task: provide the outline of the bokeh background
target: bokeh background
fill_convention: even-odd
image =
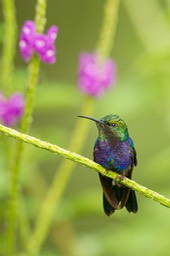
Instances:
[[[115,60],[117,67],[117,81],[115,87],[109,91],[97,101],[97,105],[95,114],[96,119],[111,113],[120,115],[128,124],[130,134],[134,141],[138,156],[138,165],[134,172],[133,177],[135,181],[170,198],[170,178],[169,174],[170,168],[170,30],[170,0],[122,0],[120,5],[118,25],[111,57]],[[75,164],[75,168],[59,206],[56,210],[49,234],[44,244],[40,256],[108,256],[143,255],[160,256],[168,255],[170,248],[170,210],[157,203],[138,194],[139,210],[138,214],[129,214],[125,209],[118,211],[110,217],[105,216],[102,207],[102,193],[97,174],[91,170]],[[55,23],[60,28],[57,40],[57,64],[50,66],[42,63],[40,76],[36,94],[35,107],[32,126],[30,134],[39,138],[49,141],[62,147],[67,148],[84,96],[78,91],[76,83],[77,75],[78,56],[81,51],[92,51],[96,46],[102,23],[104,0],[88,0],[84,1],[74,0],[68,1],[64,0],[52,1],[48,2],[47,15],[47,28]],[[26,214],[33,226],[40,210],[44,198],[56,172],[61,159],[57,156],[27,145],[21,175],[21,187],[26,207]],[[16,0],[18,29],[22,26],[25,20],[34,18],[35,1]],[[27,66],[21,58],[18,51],[15,61],[16,67],[14,74],[13,84],[16,88],[24,91],[27,81]],[[90,128],[90,133],[84,146],[83,155],[92,159],[93,147],[97,134],[97,130],[94,124],[89,122]],[[4,208],[8,182],[5,172],[0,172],[0,180],[1,216],[6,212]]]

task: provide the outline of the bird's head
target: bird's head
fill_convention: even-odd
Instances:
[[[99,136],[100,136],[103,138],[112,138],[114,139],[123,141],[127,139],[128,135],[128,131],[126,123],[118,116],[116,115],[111,114],[109,115],[102,117],[104,118],[98,119],[86,116],[80,116],[78,117],[89,119],[96,122],[97,127],[99,132]]]

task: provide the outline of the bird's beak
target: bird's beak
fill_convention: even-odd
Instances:
[[[104,122],[98,119],[94,118],[88,116],[78,115],[78,117],[88,119],[93,121],[97,123],[101,123],[100,124]]]

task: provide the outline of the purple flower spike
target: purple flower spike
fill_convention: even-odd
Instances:
[[[31,39],[35,34],[35,25],[33,21],[32,21],[29,20],[25,22],[22,28],[21,32],[22,36],[24,36],[28,38],[29,39]]]
[[[20,51],[22,56],[25,61],[29,61],[30,57],[31,58],[33,51],[33,43],[35,35],[35,26],[34,22],[30,21],[26,21],[23,26],[21,32],[19,43],[19,45]]]
[[[40,55],[40,59],[44,62],[46,63],[53,64],[56,62],[56,51],[55,47],[50,47],[46,48],[46,49],[43,54]]]
[[[42,61],[46,63],[53,64],[56,62],[56,50],[54,45],[50,37],[50,40],[49,37],[46,35],[38,35],[35,37],[34,44],[34,49],[35,51],[39,56],[41,60]]]
[[[19,46],[20,50],[22,56],[25,61],[29,61],[31,57],[33,52],[32,47],[28,41],[24,38],[21,37],[19,42]]]
[[[39,54],[39,55],[43,54],[46,50],[48,44],[48,40],[46,35],[36,35],[34,41],[33,47],[35,52]]]
[[[22,94],[19,93],[15,93],[8,99],[5,98],[3,94],[0,94],[0,119],[3,124],[7,126],[12,126],[16,124],[17,122],[22,116],[25,104]]]
[[[46,63],[53,64],[56,62],[56,56],[55,41],[57,37],[58,30],[59,29],[55,26],[50,27],[46,34],[37,34],[35,31],[35,26],[34,22],[30,21],[26,21],[22,29],[19,44],[19,46],[23,59],[27,61],[31,58],[33,51],[36,52],[41,60],[42,61]]]
[[[51,26],[47,32],[47,35],[50,42],[51,40],[51,44],[53,44],[55,41],[57,37],[58,31],[58,27],[54,26]]]
[[[11,110],[11,114],[14,115],[16,115],[14,116],[18,119],[22,116],[25,104],[25,102],[23,98],[22,94],[18,93],[13,94],[11,97],[10,97],[8,102],[10,106]]]
[[[116,72],[116,67],[114,62],[110,59],[108,59],[101,63],[98,62],[98,58],[97,54],[93,53],[83,53],[80,55],[79,62],[78,81],[78,85],[80,89],[83,93],[88,94],[94,97],[98,97],[102,95],[104,91],[111,87],[114,82],[115,82]]]

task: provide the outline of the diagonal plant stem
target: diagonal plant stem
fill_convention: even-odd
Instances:
[[[116,182],[124,185],[134,190],[135,190],[144,196],[158,202],[164,206],[170,208],[170,199],[169,199],[162,195],[152,190],[137,183],[136,182],[125,177],[123,179],[119,178],[118,174],[112,171],[109,171],[105,169],[100,165],[89,159],[79,154],[70,151],[53,144],[50,143],[36,138],[19,132],[13,129],[0,125],[0,132],[8,136],[18,140],[32,145],[38,148],[49,151],[50,152],[56,154],[74,162],[82,165],[94,170],[99,173],[110,178],[115,179],[116,179]]]

